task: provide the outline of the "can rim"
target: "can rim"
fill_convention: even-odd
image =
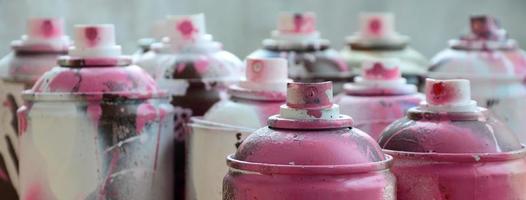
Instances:
[[[285,165],[279,164],[257,163],[245,161],[238,160],[234,158],[234,154],[230,154],[227,158],[227,164],[229,168],[237,170],[252,172],[262,174],[288,174],[292,175],[299,174],[320,175],[337,174],[352,174],[365,173],[377,171],[388,170],[392,166],[393,156],[389,155],[385,155],[385,159],[380,161],[374,162],[355,164],[327,165]]]
[[[447,162],[475,163],[482,162],[493,162],[513,160],[520,159],[526,157],[526,148],[523,144],[521,149],[507,152],[495,153],[435,153],[415,152],[399,151],[384,149],[381,150],[386,154],[398,159],[401,157],[404,159],[413,160],[425,160]]]

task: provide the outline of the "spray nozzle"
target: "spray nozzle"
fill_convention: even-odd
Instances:
[[[430,79],[426,79],[425,93],[426,95],[426,107],[433,111],[456,112],[465,112],[474,111],[477,109],[476,102],[471,100],[470,85],[470,81],[463,79],[440,80]]]
[[[69,54],[70,56],[86,58],[95,57],[113,57],[121,55],[121,46],[116,45],[115,38],[114,25],[110,24],[101,24],[97,25],[79,25],[75,26],[74,31],[74,39],[75,45],[69,49]]]

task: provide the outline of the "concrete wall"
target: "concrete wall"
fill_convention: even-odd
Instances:
[[[225,48],[242,57],[259,47],[262,39],[268,37],[275,24],[275,19],[280,10],[299,11],[310,10],[316,12],[318,16],[318,29],[322,32],[322,36],[331,40],[334,47],[340,49],[343,44],[343,37],[356,31],[357,25],[357,16],[360,11],[391,11],[397,15],[397,31],[411,36],[413,46],[427,56],[431,56],[438,51],[446,46],[446,40],[457,36],[467,28],[467,17],[471,14],[487,13],[498,17],[513,38],[526,46],[526,29],[523,21],[526,17],[526,0],[443,0],[437,1],[423,0],[263,0],[138,0],[0,0],[0,53],[4,54],[9,51],[8,45],[11,40],[19,38],[25,27],[25,18],[33,16],[60,16],[65,18],[70,33],[72,24],[81,23],[112,23],[116,24],[118,41],[128,54],[135,50],[136,39],[149,35],[152,22],[168,14],[185,14],[197,12],[204,12],[207,17],[207,30],[219,41],[223,42]]]

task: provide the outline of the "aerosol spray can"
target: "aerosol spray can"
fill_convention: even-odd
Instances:
[[[279,57],[286,58],[289,62],[289,77],[296,81],[307,82],[332,81],[335,85],[335,92],[339,92],[343,84],[352,80],[351,72],[341,55],[337,51],[332,49],[328,40],[322,39],[320,34],[316,28],[316,17],[314,13],[310,12],[305,12],[301,13],[281,13],[278,19],[277,26],[277,30],[272,31],[270,39],[263,40],[263,48],[251,53],[248,57]]]
[[[138,199],[173,199],[173,121],[174,111],[168,100],[168,95],[159,90],[154,80],[143,69],[131,64],[131,57],[121,56],[121,47],[115,44],[114,25],[105,25],[76,25],[74,34],[75,46],[69,49],[68,55],[59,59],[59,67],[55,67],[46,73],[35,83],[34,87],[23,94],[25,104],[18,111],[20,138],[20,194],[22,200],[39,199],[44,200],[67,199]]]
[[[442,79],[461,78],[470,80],[472,85],[471,90],[474,99],[482,106],[486,107],[511,128],[514,133],[517,134],[522,143],[526,143],[526,135],[524,131],[526,127],[526,89],[524,84],[524,80],[526,75],[526,57],[524,53],[513,39],[509,39],[505,30],[501,28],[495,18],[488,16],[472,16],[470,20],[470,32],[458,39],[449,40],[449,48],[440,52],[432,60],[432,66],[429,73],[429,77]]]
[[[18,123],[16,115],[16,111],[22,103],[21,93],[25,90],[31,88],[38,78],[44,73],[56,65],[58,56],[65,54],[70,43],[68,37],[64,35],[63,28],[63,20],[56,18],[33,18],[28,20],[26,26],[27,32],[20,40],[16,40],[11,43],[12,52],[0,60],[0,100],[3,106],[0,109],[0,121],[1,125],[0,132],[0,195],[3,199],[18,199],[17,191],[19,186],[18,181],[18,155],[19,151],[18,136]]]
[[[469,81],[464,79],[446,80],[439,80],[427,79],[426,84],[426,102],[420,106],[409,110],[406,116],[390,125],[381,135],[379,143],[386,153],[394,157],[392,169],[397,178],[397,199],[411,200],[434,199],[467,200],[526,199],[526,193],[524,189],[526,182],[526,151],[517,138],[504,124],[491,116],[485,108],[478,107],[476,102],[470,99],[470,88]]]
[[[288,83],[287,102],[281,107],[279,115],[271,116],[268,121],[268,126],[257,130],[246,138],[242,143],[236,153],[227,157],[227,163],[230,169],[224,179],[223,188],[223,200],[273,199],[297,199],[308,200],[329,199],[334,200],[347,199],[374,200],[396,199],[395,192],[395,179],[389,169],[392,158],[384,155],[375,140],[360,130],[352,127],[352,119],[348,116],[339,114],[339,106],[332,103],[332,86],[330,82],[320,83]]]
[[[233,153],[246,136],[259,128],[266,126],[268,117],[279,113],[280,106],[285,103],[287,83],[287,60],[280,58],[246,58],[246,78],[238,84],[231,86],[228,91],[231,97],[217,103],[202,117],[193,117],[189,136],[188,163],[188,178],[187,193],[190,199],[222,199],[222,180],[228,169],[225,165],[225,157]]]
[[[242,63],[236,56],[222,49],[222,45],[212,40],[212,36],[206,33],[203,14],[184,16],[172,16],[168,18],[166,24],[168,36],[163,42],[152,45],[152,50],[146,54],[154,54],[149,62],[143,64],[153,64],[158,71],[157,80],[160,87],[167,90],[171,96],[171,102],[175,109],[175,133],[176,137],[175,148],[175,172],[176,184],[175,189],[176,199],[184,199],[186,169],[186,143],[187,133],[184,129],[184,125],[188,122],[191,116],[201,116],[218,101],[227,97],[226,92],[228,85],[239,81],[244,71]]]
[[[382,60],[376,60],[364,61],[361,68],[362,70],[361,76],[356,77],[354,83],[348,83],[344,85],[344,92],[336,97],[336,103],[340,105],[342,114],[353,116],[354,123],[354,127],[358,128],[369,134],[373,139],[377,140],[383,129],[396,120],[404,116],[408,109],[419,105],[423,99],[423,95],[417,92],[416,86],[407,83],[405,78],[402,78],[400,73],[401,63],[396,59],[386,59]]]
[[[390,13],[360,13],[359,20],[360,30],[356,33],[346,38],[346,45],[342,51],[342,55],[348,63],[349,67],[353,69],[354,74],[360,74],[363,61],[374,59],[390,59],[394,58],[399,59],[401,63],[400,70],[409,83],[419,85],[423,85],[424,76],[427,71],[429,64],[428,60],[418,52],[409,46],[409,37],[396,32],[395,27],[395,21],[394,14]]]

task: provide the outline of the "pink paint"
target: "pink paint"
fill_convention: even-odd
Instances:
[[[27,117],[28,111],[31,107],[31,104],[27,104],[23,105],[17,110],[18,126],[19,133],[18,134],[22,135],[26,133],[28,125],[28,122]]]
[[[141,134],[143,132],[143,128],[149,123],[156,120],[158,116],[157,109],[152,104],[148,103],[143,103],[137,108],[137,112],[136,127],[136,132],[137,134]]]
[[[178,74],[179,72],[179,74],[183,73],[183,72],[186,67],[186,63],[181,63],[177,64],[176,70]]]
[[[431,103],[437,105],[439,105],[448,103],[457,98],[457,96],[454,88],[448,85],[443,82],[438,82],[432,85],[431,86],[431,92],[427,93],[426,94],[427,98],[426,99]]]
[[[88,115],[89,118],[94,125],[94,127],[98,127],[100,118],[102,113],[100,102],[90,101],[88,104],[87,110],[86,111]]]
[[[327,90],[332,90],[332,83],[328,82],[321,82],[323,83],[305,84],[301,83],[295,84],[288,84],[288,90],[294,89],[295,90],[301,90],[303,94],[299,97],[287,98],[287,106],[294,108],[301,109],[305,109],[313,111],[333,106],[332,105],[332,97],[332,93],[328,94]]]
[[[40,185],[36,184],[32,184],[28,190],[29,191],[25,194],[25,198],[22,200],[40,200],[44,199],[42,190]]]
[[[185,39],[190,39],[194,37],[194,33],[197,33],[198,31],[196,27],[193,24],[191,20],[185,19],[187,20],[183,20],[177,23],[177,27],[178,32],[180,32]]]
[[[293,18],[294,29],[293,32],[298,33],[310,33],[314,31],[315,31],[315,24],[314,26],[315,21],[314,17],[309,15],[305,15],[300,13],[294,15]]]
[[[200,57],[202,58],[196,60],[194,64],[195,66],[195,68],[199,74],[204,74],[208,71],[209,65],[209,63],[208,58],[204,57]]]
[[[85,30],[85,38],[87,39],[87,43],[89,47],[93,47],[98,45],[99,41],[100,41],[99,30],[97,27],[86,27]]]
[[[58,28],[58,27],[56,28],[51,20],[44,20],[41,26],[42,26],[41,29],[42,32],[40,33],[46,38],[51,38],[55,37],[60,34],[61,34],[61,31],[57,30]]]
[[[381,20],[377,18],[374,18],[370,20],[369,25],[368,27],[370,32],[375,35],[380,35],[382,32],[383,27],[382,26],[382,22]]]
[[[366,69],[364,74],[364,78],[374,80],[392,80],[399,79],[400,77],[400,71],[398,67],[394,67],[391,69],[386,68],[382,63],[378,62],[374,63],[372,68],[368,69]]]

